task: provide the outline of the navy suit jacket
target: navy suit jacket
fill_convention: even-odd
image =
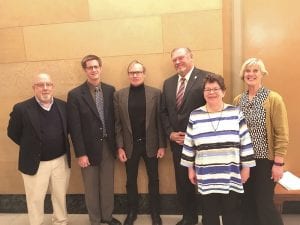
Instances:
[[[7,130],[7,135],[20,147],[18,168],[22,173],[30,175],[35,175],[39,167],[40,159],[42,148],[41,136],[40,131],[40,124],[38,112],[40,106],[38,104],[34,97],[23,102],[16,104],[13,108],[13,110],[10,115],[10,118]],[[66,104],[64,101],[54,98],[54,103],[57,107],[60,115],[64,131],[65,143],[65,147],[67,152],[67,156],[69,167],[71,166],[70,155],[70,147],[68,139],[67,118]]]
[[[87,82],[84,82],[83,84],[75,88],[68,93],[67,105],[68,113],[68,118],[70,133],[75,152],[76,157],[84,156],[84,155],[88,156],[91,165],[99,165],[101,160],[101,152],[104,140],[103,133],[103,126],[98,112],[96,106],[96,104],[90,92]],[[111,151],[114,157],[116,152],[115,138],[114,115],[113,96],[115,91],[114,87],[101,82],[101,86],[103,94],[104,104],[104,117],[108,143]]]

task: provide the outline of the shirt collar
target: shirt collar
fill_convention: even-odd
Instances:
[[[35,96],[35,98],[37,102],[40,106],[42,108],[47,111],[50,111],[52,106],[54,102],[54,98],[52,96],[50,104],[48,107],[46,106]]]
[[[186,81],[187,83],[190,78],[192,72],[194,68],[194,65],[191,69],[184,77]],[[178,81],[181,81],[179,80],[183,77],[178,74]]]
[[[97,85],[95,86],[87,81],[87,85],[88,85],[90,91],[95,92],[97,86],[101,91],[101,82]]]

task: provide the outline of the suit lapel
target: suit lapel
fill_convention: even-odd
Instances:
[[[109,105],[108,107],[109,102],[110,102],[108,98],[108,94],[105,86],[101,83],[101,87],[103,96],[103,106],[104,116],[104,120],[107,121],[106,117],[107,119],[110,115],[109,114]],[[98,114],[99,116],[99,114],[96,107],[95,107]],[[99,117],[100,119],[100,116]]]
[[[100,117],[96,107],[96,105],[89,90],[88,84],[86,82],[84,85],[83,83],[82,90],[82,97],[87,104],[88,106],[95,115],[96,117],[100,119]]]
[[[129,92],[129,88],[126,88],[122,94],[121,93],[120,100],[120,105],[122,109],[123,113],[124,111],[124,115],[126,123],[126,124],[130,132],[132,133],[132,129],[130,121],[129,113],[128,108]]]
[[[183,106],[189,94],[191,89],[196,82],[197,78],[198,80],[198,75],[197,77],[196,73],[194,68],[189,79],[184,93],[182,105],[181,107]]]
[[[175,106],[176,108],[176,97],[177,93],[178,79],[178,75],[175,75],[171,81],[170,83],[170,87],[167,88],[169,89],[171,94],[172,94],[172,99],[173,103]]]
[[[54,99],[54,103],[57,107],[58,111],[60,115],[60,117],[62,121],[64,132],[65,137],[69,136],[68,135],[67,130],[67,123],[65,114],[66,114],[64,110],[61,106],[61,104],[59,104],[55,101],[55,97]]]
[[[40,139],[41,139],[40,132],[40,124],[38,110],[39,110],[38,107],[39,107],[38,104],[34,98],[32,98],[32,100],[30,104],[28,105],[27,110],[29,118],[34,129],[36,133],[39,138]]]
[[[145,86],[145,90],[146,106],[146,131],[148,127],[149,126],[152,110],[154,107],[153,94],[147,86]]]

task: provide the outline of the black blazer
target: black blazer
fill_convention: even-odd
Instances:
[[[180,131],[185,132],[186,130],[190,114],[193,110],[205,104],[205,101],[203,95],[203,80],[209,72],[194,68],[189,79],[184,93],[183,102],[180,109],[177,112],[176,105],[176,97],[178,78],[178,73],[165,80],[163,87],[161,106],[161,117],[164,129],[168,138],[172,132],[176,132]]]
[[[13,108],[13,110],[10,115],[10,118],[7,130],[7,134],[14,142],[20,146],[18,168],[22,173],[30,175],[35,175],[39,167],[41,153],[42,149],[41,136],[40,136],[38,111],[40,107],[34,97],[23,102],[16,104]],[[57,106],[63,125],[65,140],[65,148],[66,148],[69,167],[71,166],[70,155],[70,147],[68,139],[66,103],[64,101],[54,98],[54,104]]]
[[[84,155],[88,156],[91,165],[99,165],[101,158],[101,152],[103,144],[103,126],[93,98],[90,92],[87,82],[84,82],[83,84],[75,88],[68,93],[67,106],[69,127],[72,141],[74,148],[76,157],[84,156]],[[114,115],[113,96],[115,91],[114,87],[101,82],[101,87],[103,92],[104,104],[104,115],[107,134],[107,141],[114,158],[116,151],[115,138]]]

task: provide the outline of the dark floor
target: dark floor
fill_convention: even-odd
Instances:
[[[0,214],[0,225],[29,225],[27,214]],[[88,217],[87,214],[70,214],[69,217],[69,225],[89,225]],[[300,225],[300,214],[284,214],[282,216],[284,220],[284,224],[287,225]],[[180,216],[176,215],[164,215],[162,216],[163,224],[166,225],[174,225],[180,220]],[[139,215],[138,218],[135,223],[137,225],[151,225],[151,220],[149,216],[150,215]],[[51,215],[46,213],[45,218],[45,224],[43,225],[51,225]],[[125,217],[125,215],[115,215],[114,217],[118,219],[122,222],[124,221]],[[199,216],[199,222],[201,218]]]

